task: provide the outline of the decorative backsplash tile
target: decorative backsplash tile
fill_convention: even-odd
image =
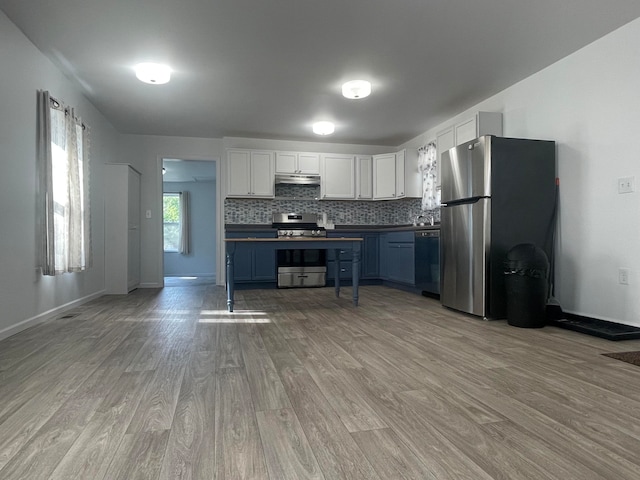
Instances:
[[[327,214],[328,220],[338,225],[400,225],[411,224],[421,211],[421,199],[417,198],[382,201],[355,201],[317,200],[320,196],[320,190],[318,186],[283,185],[276,185],[276,199],[239,199],[231,198],[225,199],[225,224],[270,224],[272,220],[272,214],[287,212]],[[439,221],[439,210],[435,210],[426,214],[434,215],[436,221]]]

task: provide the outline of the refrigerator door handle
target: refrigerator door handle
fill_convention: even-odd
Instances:
[[[453,200],[441,203],[440,207],[450,207],[458,205],[471,204],[476,203],[482,199],[491,197],[487,196],[475,196],[471,197],[462,199]]]

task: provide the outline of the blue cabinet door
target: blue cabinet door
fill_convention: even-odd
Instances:
[[[382,233],[379,237],[379,272],[380,276],[384,281],[389,279],[389,233]]]
[[[252,273],[252,249],[250,245],[241,243],[237,243],[234,258],[234,279],[236,282],[243,281],[251,281]]]
[[[257,281],[276,281],[276,252],[261,245],[254,245],[252,253],[252,280]]]
[[[239,242],[236,245],[236,252],[234,256],[234,281],[240,283],[245,282],[276,281],[276,257],[274,251],[266,252],[267,247],[257,244],[251,244]],[[276,238],[276,231],[247,231],[245,232],[228,232],[225,238]]]
[[[389,245],[388,253],[389,257],[388,276],[389,280],[410,285],[415,285],[414,243],[393,243]]]
[[[361,277],[365,279],[374,279],[379,277],[379,258],[380,254],[379,249],[379,234],[365,234],[363,237],[363,245],[361,257]]]

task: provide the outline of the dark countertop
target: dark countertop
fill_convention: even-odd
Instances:
[[[406,225],[337,225],[333,231],[348,232],[361,232],[365,231],[372,232],[411,231],[424,230],[440,230],[440,224],[419,226],[410,225],[404,224]],[[225,232],[262,231],[273,231],[271,224],[225,224]],[[326,231],[330,232],[333,230],[328,230]]]

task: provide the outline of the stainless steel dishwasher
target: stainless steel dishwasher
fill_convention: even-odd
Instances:
[[[421,230],[415,231],[415,271],[416,287],[422,290],[423,295],[428,296],[439,297],[440,291],[440,230],[435,228]]]

